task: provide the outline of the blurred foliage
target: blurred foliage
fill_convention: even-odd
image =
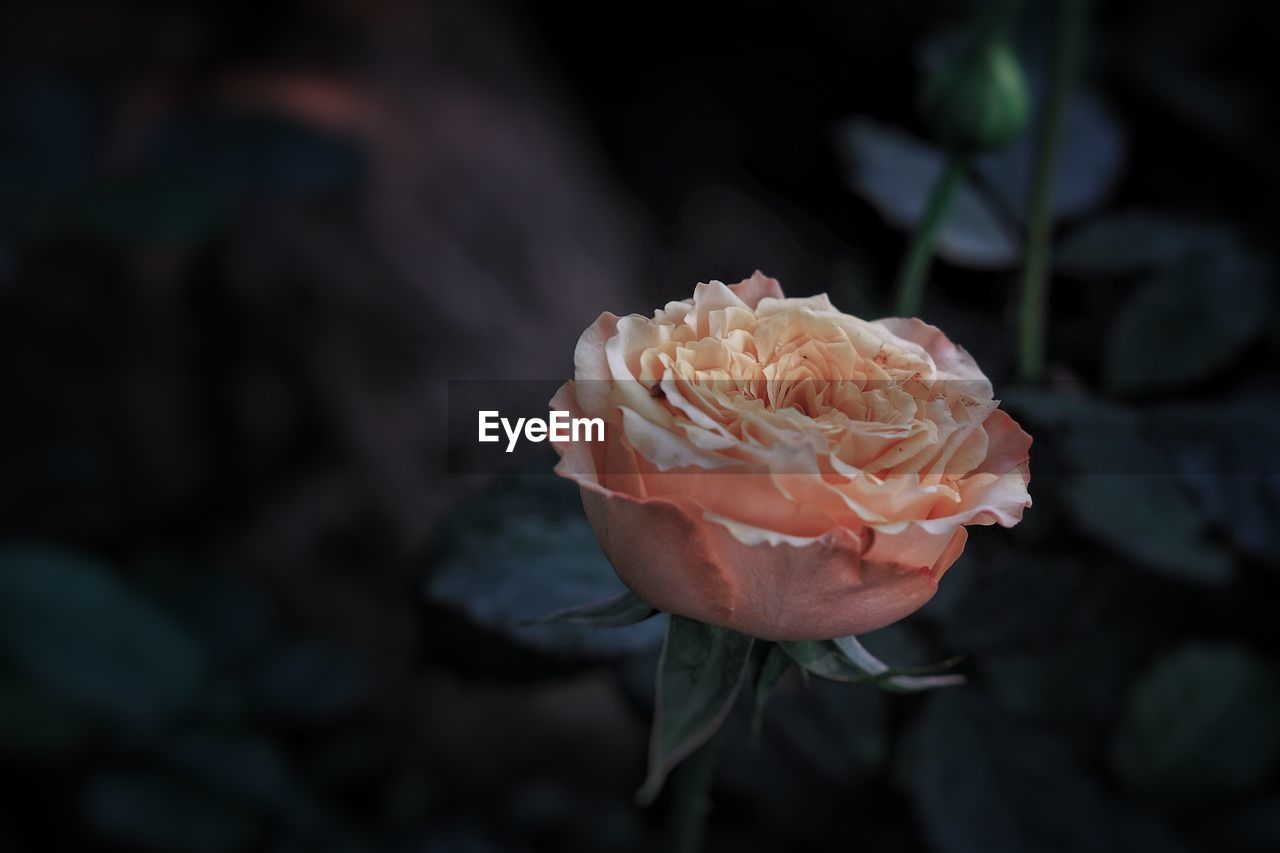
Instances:
[[[548,624],[536,621],[561,609],[612,598],[625,591],[602,553],[579,505],[576,489],[563,482],[532,476],[510,481],[504,489],[485,494],[456,511],[438,544],[441,554],[424,592],[435,603],[462,609],[477,623],[507,633],[515,639],[550,652],[587,657],[649,651],[658,648],[666,629],[665,616],[602,631],[590,625]]]
[[[784,14],[653,9],[433,5],[428,28],[458,42],[421,49],[421,31],[383,10],[125,13],[112,25],[68,24],[58,3],[11,26],[0,114],[0,566],[0,849],[20,851],[479,851],[661,849],[664,809],[637,810],[664,617],[610,630],[528,620],[621,591],[586,524],[573,486],[537,471],[455,483],[405,441],[444,403],[429,383],[468,362],[523,371],[530,351],[474,338],[474,316],[523,328],[570,370],[573,339],[544,331],[583,293],[528,286],[575,245],[607,265],[629,260],[593,228],[614,213],[646,255],[631,303],[584,306],[623,313],[684,294],[691,280],[768,270],[798,296],[829,289],[840,306],[875,312],[942,159],[913,114],[918,79],[943,58],[968,5],[793,4]],[[1280,397],[1275,234],[1276,158],[1274,9],[1237,0],[1211,10],[1139,0],[1097,5],[1083,85],[1068,110],[1056,204],[1050,381],[1038,388],[1011,385],[1008,279],[1020,256],[1033,134],[976,161],[942,234],[925,316],[974,353],[1009,408],[1033,435],[1033,507],[1015,531],[978,529],[933,601],[914,618],[861,639],[874,655],[907,666],[960,656],[967,685],[917,697],[808,679],[795,666],[756,686],[772,695],[753,746],[750,696],[730,710],[719,751],[711,849],[919,851],[1271,851],[1280,848],[1280,628]],[[1033,124],[1043,94],[1044,4],[1026,4],[1016,46],[1029,72]],[[424,103],[424,125],[456,143],[430,146],[412,122],[351,134],[353,102],[399,116]],[[290,97],[236,98],[265,67],[304,81]],[[408,322],[425,265],[447,283],[420,324]],[[612,205],[543,210],[579,192]],[[540,77],[560,79],[571,97],[540,96]],[[591,177],[602,162],[622,179],[600,190]],[[555,70],[543,70],[524,42],[544,45]],[[506,287],[512,307],[488,304],[494,281]],[[583,255],[564,262],[595,276]]]

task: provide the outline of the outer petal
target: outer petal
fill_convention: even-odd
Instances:
[[[873,545],[866,557],[871,562],[896,566],[901,570],[925,573],[936,583],[959,557],[967,540],[967,530],[961,526],[935,533],[931,533],[915,525],[910,525],[900,532],[890,533],[878,531]]]
[[[594,487],[643,497],[646,493],[634,451],[621,434],[621,428],[613,422],[605,421],[605,440],[601,442],[567,441],[550,443],[561,459],[554,469],[556,474],[576,482],[583,487]],[[549,409],[568,411],[572,417],[583,417],[579,396],[582,387],[577,381],[568,381],[559,388],[549,403]]]
[[[841,529],[810,540],[779,536],[703,514],[695,504],[661,498],[638,499],[583,484],[583,506],[602,548],[623,583],[656,608],[769,640],[826,639],[871,631],[903,618],[921,607],[937,590],[933,571],[904,570],[895,564],[863,560],[867,538]]]
[[[574,377],[578,384],[577,399],[581,410],[595,416],[603,416],[611,412],[612,382],[605,347],[606,342],[617,334],[618,317],[606,311],[600,315],[595,322],[582,333],[576,345],[574,355]]]
[[[988,436],[988,449],[985,459],[976,471],[1001,475],[1019,472],[1025,482],[1029,483],[1029,456],[1032,439],[1005,411],[997,409],[988,416],[982,425]]]
[[[760,301],[765,298],[783,299],[784,295],[779,282],[757,270],[751,277],[729,287],[749,308],[755,309]]]
[[[895,336],[920,346],[932,357],[939,371],[950,376],[944,378],[954,378],[974,383],[970,393],[976,397],[989,399],[993,392],[988,379],[967,351],[951,342],[941,330],[916,318],[884,318],[873,322]]]
[[[865,554],[871,534],[856,535],[844,529],[836,530],[806,543],[756,541],[753,545],[741,540],[742,533],[717,524],[710,529],[718,557],[731,569],[737,595],[736,606],[728,626],[748,634],[770,640],[826,639],[864,633],[881,628],[916,611],[934,595],[938,584],[927,572],[903,571],[899,566],[868,561]]]
[[[661,498],[638,499],[583,484],[581,492],[584,509],[598,542],[621,580],[641,598],[658,609],[721,626],[728,626],[734,613],[737,597],[732,581],[711,546],[704,526],[681,503]]]

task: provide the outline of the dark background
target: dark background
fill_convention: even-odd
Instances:
[[[663,850],[666,801],[638,810],[660,620],[620,632],[520,626],[519,621],[617,590],[569,487],[536,455],[508,475],[445,473],[447,380],[554,380],[570,376],[575,338],[602,311],[647,312],[709,278],[735,282],[760,267],[795,296],[827,291],[846,312],[884,315],[908,231],[939,162],[915,110],[922,69],[972,13],[968,3],[527,4],[456,3],[179,4],[13,3],[0,26],[0,843],[4,851],[412,851]],[[922,315],[971,350],[1034,438],[1032,508],[1016,530],[978,529],[930,606],[866,642],[888,661],[914,665],[963,654],[968,685],[918,697],[816,682],[783,684],[755,749],[735,715],[722,743],[708,849],[916,851],[1259,851],[1280,849],[1280,623],[1277,326],[1274,291],[1279,6],[1240,0],[1208,3],[1093,2],[1079,99],[1070,111],[1056,214],[1049,378],[1031,388],[1012,379],[1028,137],[980,164],[943,238]],[[1027,3],[1015,36],[1039,100],[1055,4]]]

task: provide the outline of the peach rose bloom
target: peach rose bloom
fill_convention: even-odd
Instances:
[[[871,322],[839,312],[825,296],[785,299],[778,282],[758,273],[734,286],[715,281],[697,285],[692,299],[670,303],[650,317],[603,314],[581,337],[575,350],[575,376],[551,399],[550,408],[606,420],[605,442],[557,442],[557,473],[578,483],[591,527],[621,580],[640,598],[661,610],[770,640],[824,639],[870,632],[902,618],[926,604],[966,543],[966,524],[1014,526],[1029,504],[1028,435],[997,405],[991,385],[971,357],[936,328],[915,319],[889,318]]]

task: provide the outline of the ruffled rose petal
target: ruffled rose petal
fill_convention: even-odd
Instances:
[[[779,282],[757,270],[748,278],[734,285],[728,287],[748,308],[755,309],[761,300],[767,298],[780,299],[785,298]]]

